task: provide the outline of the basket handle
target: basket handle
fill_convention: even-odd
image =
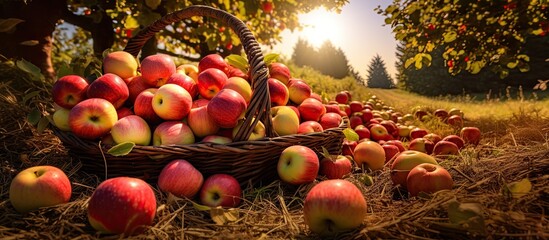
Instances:
[[[260,47],[252,33],[247,27],[244,22],[227,12],[222,10],[207,6],[199,5],[195,5],[166,15],[140,31],[137,35],[130,39],[124,51],[128,52],[134,56],[138,55],[141,49],[148,40],[158,32],[164,29],[168,25],[195,16],[203,16],[215,18],[231,28],[236,35],[240,38],[250,66],[251,78],[251,86],[253,90],[252,98],[245,114],[245,122],[233,140],[234,142],[247,140],[258,121],[264,122],[267,137],[275,137],[272,127],[272,122],[270,114],[271,103],[268,88],[268,69],[264,61],[264,57]]]

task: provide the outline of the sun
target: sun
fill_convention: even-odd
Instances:
[[[321,46],[325,41],[331,41],[335,45],[339,45],[342,40],[342,29],[343,27],[339,21],[338,23],[339,16],[337,13],[328,11],[324,7],[320,7],[308,13],[299,16],[300,23],[304,26],[300,32],[300,36],[308,41],[313,47],[317,48]]]

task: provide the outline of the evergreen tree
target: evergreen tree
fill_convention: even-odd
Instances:
[[[376,55],[372,60],[368,67],[367,74],[367,86],[371,88],[393,88],[394,84],[386,69],[385,63],[377,53]]]
[[[323,74],[331,76],[338,79],[344,78],[350,74],[350,71],[348,61],[345,55],[341,49],[334,46],[331,42],[327,41],[316,51],[306,40],[299,39],[294,48],[294,52],[292,56],[293,61],[299,66],[309,66],[317,70]]]

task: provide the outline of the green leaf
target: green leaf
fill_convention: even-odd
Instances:
[[[43,91],[39,90],[34,91],[27,94],[23,97],[23,105],[27,105],[27,103],[28,101],[36,96],[37,96]]]
[[[29,113],[27,117],[27,121],[32,125],[34,125],[38,124],[41,119],[42,116],[40,111],[39,110],[35,108],[36,109],[32,109],[30,113]]]
[[[228,56],[225,59],[229,64],[243,71],[243,72],[247,72],[248,71],[248,67],[249,65],[247,59],[240,55],[232,54]]]
[[[37,129],[38,133],[43,133],[45,129],[46,129],[50,122],[48,118],[44,116],[42,117],[41,117],[37,125]]]
[[[275,53],[269,53],[264,56],[264,60],[265,64],[269,65],[270,64],[277,61],[279,57],[279,54]]]
[[[350,141],[357,141],[359,140],[359,136],[358,135],[354,130],[350,128],[347,128],[343,130],[343,134],[344,134],[346,139]]]
[[[213,208],[211,208],[211,207],[199,204],[193,201],[191,201],[193,205],[193,206],[196,210],[203,211],[208,211]]]
[[[520,181],[514,182],[507,184],[507,189],[513,198],[520,198],[528,194],[532,189],[532,185],[528,178],[525,178]]]
[[[135,146],[135,143],[131,142],[125,142],[116,145],[110,148],[107,152],[109,154],[113,156],[124,156],[128,154],[132,151]]]
[[[42,73],[41,75],[41,70],[35,65],[23,59],[16,61],[16,66],[20,69],[28,73],[32,76],[34,80],[41,80],[43,77]]]
[[[0,19],[0,32],[10,32],[14,31],[17,24],[24,22],[24,20],[15,18],[8,18],[6,19]]]

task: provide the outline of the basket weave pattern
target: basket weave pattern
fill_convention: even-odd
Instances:
[[[131,152],[124,156],[115,157],[107,153],[110,146],[103,145],[99,142],[80,139],[70,132],[64,132],[54,127],[54,132],[60,139],[68,150],[71,156],[81,160],[83,166],[81,170],[107,178],[122,176],[129,176],[141,178],[147,180],[155,180],[163,167],[173,159],[184,159],[188,161],[206,176],[218,173],[224,173],[232,175],[242,184],[250,183],[255,184],[269,182],[277,178],[276,166],[281,152],[287,147],[294,145],[301,145],[309,147],[318,152],[322,152],[321,147],[326,147],[330,153],[339,153],[344,135],[342,131],[346,126],[346,122],[337,128],[328,129],[323,132],[285,136],[276,136],[272,128],[272,123],[270,113],[271,108],[267,82],[268,70],[263,60],[263,56],[259,45],[252,34],[243,22],[227,12],[206,6],[193,6],[167,15],[141,31],[133,38],[129,42],[124,50],[137,56],[145,42],[168,25],[195,16],[204,16],[216,19],[229,26],[241,40],[250,65],[253,94],[245,116],[245,123],[236,136],[233,142],[228,144],[198,143],[185,145],[135,146]],[[254,141],[244,141],[251,133],[258,120],[265,124],[267,137],[263,139]]]

